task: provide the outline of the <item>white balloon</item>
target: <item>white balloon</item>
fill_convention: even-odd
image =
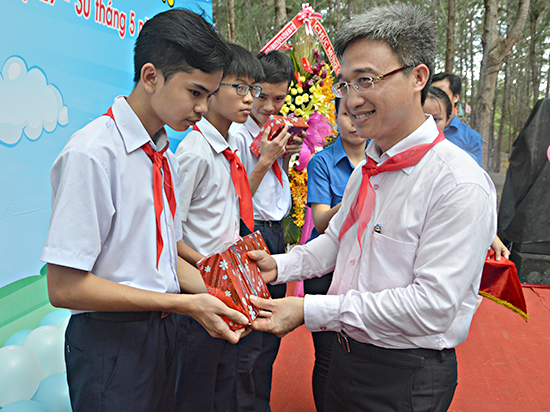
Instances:
[[[41,378],[43,379],[49,376],[65,372],[66,368],[64,357],[64,332],[60,327],[51,325],[45,325],[37,328],[28,335],[23,344],[23,346],[33,351],[40,361],[42,373]]]
[[[62,330],[64,334],[65,332],[71,317],[71,315],[69,315],[63,320],[59,326]]]
[[[40,384],[41,376],[41,366],[38,358],[30,349],[20,345],[9,345],[0,348],[0,407],[4,407],[14,402],[31,399]]]

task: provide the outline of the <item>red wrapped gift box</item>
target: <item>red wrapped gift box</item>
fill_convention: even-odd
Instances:
[[[268,139],[269,141],[282,130],[286,124],[290,125],[288,132],[293,136],[298,135],[309,127],[307,123],[300,117],[289,117],[278,115],[271,115],[269,119],[260,131],[258,135],[251,144],[249,148],[256,156],[260,156],[260,143],[264,132],[267,127],[271,127]]]
[[[261,250],[270,253],[260,232],[256,231],[238,240],[224,248],[221,252],[212,254],[200,260],[197,264],[209,293],[223,301],[227,306],[244,314],[249,319],[249,326],[258,315],[259,310],[250,302],[250,296],[254,295],[263,298],[270,298],[270,294],[255,262],[248,258],[247,252],[253,250]],[[233,331],[246,326],[232,321],[228,317],[222,317]]]

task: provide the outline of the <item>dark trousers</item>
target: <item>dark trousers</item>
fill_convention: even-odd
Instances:
[[[176,317],[172,314],[164,318],[157,317],[146,320],[126,322],[93,319],[86,314],[72,316],[66,331],[65,355],[71,403],[74,412],[149,411],[172,411],[175,405],[174,392],[176,377],[178,351],[176,345],[177,336]]]
[[[252,411],[261,412],[270,411],[270,400],[273,364],[276,358],[280,345],[280,338],[270,333],[254,331],[237,343],[237,374],[235,382],[235,388],[231,405],[229,410],[237,412]],[[283,228],[281,223],[264,223],[255,221],[255,230],[259,230],[272,254],[285,253],[285,246]],[[284,285],[267,285],[272,298],[283,298],[286,294],[286,284]],[[244,236],[251,233],[242,221],[240,235]]]
[[[372,345],[362,344],[348,338],[349,352],[335,338],[327,383],[327,391],[325,401],[325,412],[359,411],[364,412],[443,412],[448,410],[457,384],[457,363],[454,349],[440,352],[423,349],[409,349],[405,350],[380,348]]]
[[[228,410],[234,386],[237,355],[237,347],[225,340],[211,337],[199,322],[190,317],[177,315],[178,327],[178,345],[180,352],[176,388],[176,403],[178,412],[223,412]]]
[[[331,358],[332,348],[336,334],[335,332],[312,332],[315,354],[315,359],[312,377],[312,385],[314,400],[317,412],[323,412],[326,391],[325,387]],[[334,272],[332,272],[319,278],[308,279],[304,281],[304,294],[326,294],[330,286]]]

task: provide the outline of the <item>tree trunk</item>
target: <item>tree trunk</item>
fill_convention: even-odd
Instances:
[[[539,60],[537,57],[537,46],[539,35],[537,28],[537,24],[540,16],[546,5],[546,0],[533,0],[529,9],[529,29],[530,33],[529,46],[529,60],[531,71],[531,77],[533,92],[533,108],[539,98],[540,88],[540,79]]]
[[[451,73],[455,72],[454,71],[455,39],[456,13],[456,5],[455,0],[448,0],[448,11],[447,32],[445,60],[445,71]]]
[[[521,35],[526,22],[529,6],[529,0],[519,0],[517,15],[508,35],[506,38],[500,38],[498,30],[498,0],[485,0],[485,8],[484,25],[482,38],[483,50],[483,56],[480,71],[480,76],[474,110],[472,114],[472,127],[478,131],[485,140],[489,137],[491,125],[491,109],[494,97],[498,73],[509,54],[512,48]]]
[[[341,27],[341,0],[336,0],[336,21],[335,28],[336,26],[336,31],[339,31]]]
[[[276,0],[274,1],[275,13],[275,31],[277,31],[283,27],[287,22],[286,4],[286,0]]]
[[[236,31],[235,22],[235,4],[234,0],[227,0],[226,5],[227,16],[228,24],[228,41],[231,42],[235,42],[235,35]]]

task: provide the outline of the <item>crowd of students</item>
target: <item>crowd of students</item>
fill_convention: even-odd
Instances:
[[[318,410],[344,410],[353,394],[327,390],[327,382],[335,382],[334,359],[344,362],[339,346],[361,358],[397,357],[397,368],[419,369],[430,363],[430,374],[444,363],[446,377],[436,384],[431,380],[410,397],[446,382],[434,405],[421,410],[439,410],[452,399],[456,382],[455,346],[464,338],[471,318],[486,240],[494,230],[494,211],[486,210],[494,195],[483,171],[438,137],[436,125],[447,133],[452,119],[452,103],[443,90],[429,87],[435,51],[430,40],[418,54],[392,41],[394,31],[402,43],[433,33],[433,24],[412,6],[379,8],[352,22],[337,37],[337,50],[343,62],[339,83],[335,84],[338,138],[308,162],[308,200],[316,226],[311,241],[286,255],[282,221],[289,214],[292,202],[288,176],[289,158],[300,151],[303,136],[290,136],[287,126],[269,141],[269,127],[262,135],[259,157],[248,148],[272,115],[279,115],[295,73],[291,59],[279,50],[256,55],[238,45],[228,43],[201,16],[183,9],[168,10],[145,22],[134,47],[135,86],[129,96],[118,96],[106,113],[73,135],[52,167],[52,219],[42,258],[48,265],[48,285],[51,304],[72,309],[73,315],[67,328],[65,354],[73,411],[269,411],[273,366],[283,334],[304,322],[313,333],[316,359],[313,374],[314,399]],[[250,254],[264,272],[272,298],[271,304],[258,300],[262,319],[250,328],[231,330],[221,316],[246,325],[244,316],[209,294],[195,265],[202,258],[256,229],[260,231],[276,261],[256,252]],[[393,201],[403,202],[402,217],[382,215],[378,200],[372,200],[372,219],[363,223],[360,183],[367,154],[380,165],[393,162],[392,149],[415,160],[374,178],[374,190],[385,202],[382,175],[402,174],[383,183],[394,188]],[[450,243],[462,244],[472,229],[478,234],[464,251],[475,264],[456,263],[438,280],[442,265],[431,264],[452,246],[438,238],[441,223],[452,226],[459,232]],[[405,395],[391,399],[387,388],[391,381],[411,378],[390,374],[374,392],[368,390],[354,401],[380,412],[380,402],[392,409]],[[398,272],[396,280],[341,280],[345,261],[363,271],[387,267]],[[314,303],[314,295],[326,295],[331,286],[331,295],[349,296],[353,308],[331,300],[334,322]],[[192,128],[174,153],[169,152],[165,124],[180,132]],[[286,281],[305,279],[306,299],[286,298]],[[399,96],[385,90],[387,99],[377,95],[391,80],[401,82]],[[401,185],[424,204],[420,207],[394,192]],[[395,21],[379,33],[369,29],[378,21]],[[356,289],[365,295],[364,309],[352,295]],[[385,298],[383,292],[411,288]],[[426,171],[422,156],[428,158],[432,169]],[[465,280],[444,282],[461,273]],[[463,173],[462,164],[479,169]],[[371,246],[371,238],[389,250]],[[366,369],[361,372],[378,374],[382,369]],[[390,299],[392,304],[376,303],[376,299]],[[397,255],[393,263],[385,253]],[[443,247],[434,253],[433,243]],[[372,92],[372,101],[362,97]]]

